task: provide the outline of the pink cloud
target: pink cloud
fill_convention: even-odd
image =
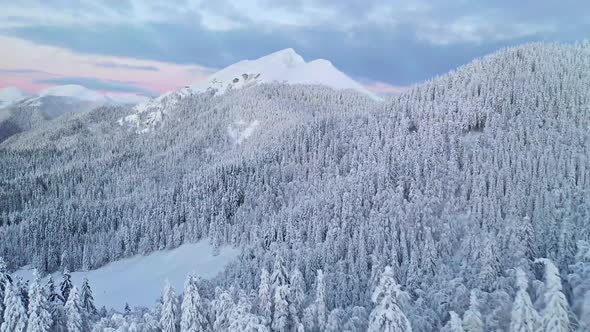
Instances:
[[[410,89],[410,86],[397,86],[382,82],[373,82],[371,83],[365,84],[365,87],[372,92],[381,95],[397,95],[402,93]]]
[[[0,87],[15,86],[30,92],[36,92],[51,85],[45,84],[37,84],[33,81],[49,78],[70,77],[92,77],[96,79],[127,82],[131,81],[136,82],[139,87],[159,93],[175,90],[182,87],[205,79],[211,71],[209,68],[195,65],[185,65],[120,57],[86,55],[78,54],[62,48],[38,45],[33,43],[15,38],[0,36]],[[110,66],[104,66],[106,62]]]

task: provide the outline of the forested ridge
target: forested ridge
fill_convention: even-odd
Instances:
[[[117,122],[134,110],[108,107],[52,121],[35,130],[11,137],[0,145],[0,254],[12,269],[31,263],[40,271],[91,269],[133,254],[151,252],[206,238],[216,246],[233,245],[244,249],[240,257],[212,284],[189,277],[187,284],[203,303],[202,329],[235,330],[238,323],[278,331],[305,330],[356,330],[429,331],[444,328],[450,331],[530,330],[518,325],[557,331],[562,327],[587,331],[590,303],[590,43],[571,44],[531,44],[499,51],[425,83],[381,103],[351,91],[336,91],[320,86],[265,84],[216,96],[209,94],[178,95],[173,107],[164,111],[161,123],[142,134]],[[153,309],[163,331],[170,320],[186,321],[175,306],[176,296],[169,287],[162,298],[162,308]]]

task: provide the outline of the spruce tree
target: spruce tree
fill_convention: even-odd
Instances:
[[[470,296],[470,305],[468,310],[464,313],[463,320],[463,329],[467,332],[484,332],[484,325],[482,321],[481,314],[479,310],[479,305],[476,292],[472,289]]]
[[[320,331],[324,330],[327,321],[328,311],[326,303],[326,287],[323,270],[318,270],[316,278],[316,291],[314,304],[315,314],[315,319],[317,327]]]
[[[412,329],[409,321],[402,311],[400,303],[400,298],[403,292],[395,281],[391,267],[387,266],[382,274],[379,282],[372,295],[372,300],[375,306],[370,315],[368,327],[368,332],[410,332]]]
[[[446,332],[464,332],[463,325],[462,321],[458,314],[453,311],[449,311],[450,318],[449,320],[443,329]]]
[[[70,290],[68,296],[65,307],[67,332],[82,332],[87,330],[86,322],[84,318],[82,305],[79,293],[77,287],[73,286]]]
[[[73,286],[71,280],[71,276],[68,270],[66,269],[65,268],[63,275],[63,279],[60,285],[60,289],[61,295],[65,303],[66,302],[67,303],[69,296],[71,290]]]
[[[11,281],[11,278],[9,274],[8,274],[6,262],[4,261],[3,257],[0,256],[0,325],[1,325],[3,321],[4,305],[4,300],[6,289]]]
[[[2,325],[0,327],[0,332],[25,332],[27,321],[27,314],[20,295],[20,290],[12,283],[5,284],[4,304],[5,305]]]
[[[174,332],[178,331],[178,319],[179,313],[176,295],[174,289],[168,281],[166,282],[163,294],[163,301],[161,310],[160,321],[162,332]]]
[[[274,288],[273,304],[274,312],[273,310],[272,326],[272,330],[278,332],[286,332],[291,330],[293,323],[290,319],[289,304],[288,300],[289,296],[289,289],[287,285],[282,285]]]
[[[562,291],[562,286],[560,274],[558,269],[552,261],[548,259],[537,259],[536,262],[545,263],[545,290],[544,297],[545,307],[542,313],[542,327],[544,332],[568,332],[570,328],[569,312],[569,308],[566,297]]]
[[[46,287],[48,291],[48,301],[49,311],[52,321],[52,326],[51,330],[55,332],[62,332],[66,330],[66,318],[64,306],[65,302],[61,294],[57,293],[55,287],[52,276],[50,274]]]
[[[88,278],[84,278],[82,286],[81,294],[82,306],[87,314],[91,317],[97,315],[97,310],[95,306],[94,301],[92,290],[89,284]]]
[[[516,282],[517,290],[512,309],[510,325],[510,332],[533,332],[537,331],[540,325],[540,318],[531,301],[528,292],[527,293],[528,282],[526,274],[523,270],[518,269]]]
[[[29,296],[30,300],[28,311],[28,317],[27,332],[49,332],[53,323],[49,309],[49,305],[44,287],[40,283],[40,278],[36,269],[33,275],[33,282],[30,286]]]
[[[272,318],[272,292],[270,282],[270,277],[268,272],[266,269],[262,269],[260,279],[260,283],[258,291],[258,311],[261,316],[265,318],[267,326],[271,324]]]
[[[180,328],[182,332],[198,332],[207,331],[210,329],[203,301],[199,293],[197,279],[194,275],[189,275],[185,284],[183,299],[181,306],[181,317]]]

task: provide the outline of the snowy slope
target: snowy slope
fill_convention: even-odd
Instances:
[[[84,277],[88,278],[92,288],[97,307],[103,306],[122,311],[126,302],[132,306],[140,306],[151,307],[160,295],[167,279],[178,293],[182,292],[184,282],[188,274],[192,272],[204,278],[211,278],[220,272],[230,262],[237,257],[239,250],[227,247],[221,248],[219,255],[213,255],[213,248],[206,240],[195,244],[186,244],[171,250],[154,252],[146,256],[139,255],[114,262],[92,271],[71,273],[74,285],[81,286]],[[25,280],[30,280],[32,276],[32,271],[29,267],[25,267],[12,274]],[[53,275],[56,285],[62,280],[62,275],[58,273]]]
[[[323,59],[319,59],[307,62],[292,49],[288,48],[262,57],[255,60],[244,60],[229,66],[211,75],[203,82],[199,82],[177,91],[170,92],[142,104],[138,104],[134,109],[136,114],[132,114],[118,121],[122,125],[128,125],[135,128],[140,132],[144,132],[161,122],[167,112],[176,106],[180,100],[197,93],[209,93],[215,95],[221,95],[233,89],[241,89],[261,83],[273,83],[317,85],[322,85],[338,90],[354,90],[364,94],[376,100],[380,100],[380,98],[346,75],[333,66],[331,62]]]
[[[24,91],[14,87],[6,87],[0,89],[0,108],[3,108],[19,102],[29,97],[31,95]]]

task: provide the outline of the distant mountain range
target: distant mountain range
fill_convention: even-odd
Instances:
[[[46,122],[68,113],[85,112],[103,106],[130,106],[147,101],[148,97],[132,94],[120,94],[108,93],[104,94],[78,85],[62,85],[46,89],[34,95],[14,87],[0,88],[0,142],[15,134],[35,128]]]

